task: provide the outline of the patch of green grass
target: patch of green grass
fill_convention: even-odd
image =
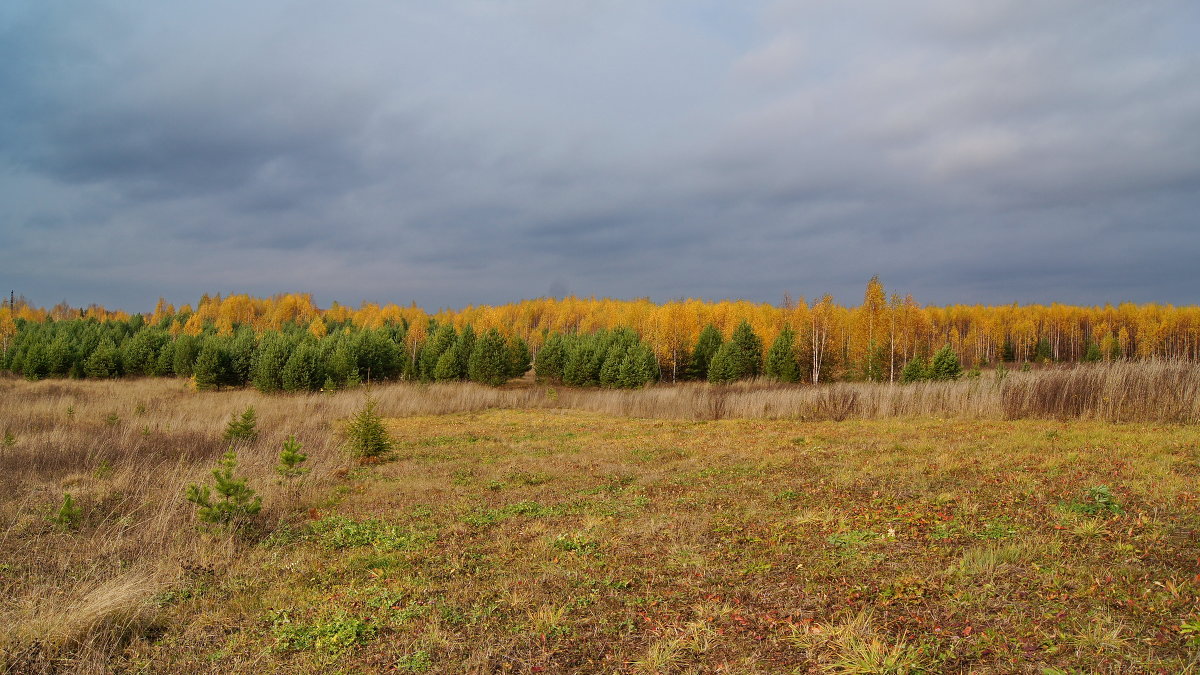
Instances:
[[[375,519],[358,521],[344,516],[336,515],[326,517],[308,524],[309,531],[318,543],[323,547],[336,550],[359,547],[370,546],[381,552],[420,549],[435,540],[436,536],[426,533],[420,533]]]
[[[1124,512],[1123,508],[1116,499],[1109,487],[1105,485],[1096,485],[1088,488],[1082,499],[1060,503],[1060,508],[1065,511],[1085,515],[1095,515],[1112,514],[1119,515]]]
[[[276,641],[277,649],[284,651],[311,651],[332,655],[337,655],[373,640],[378,634],[378,628],[371,623],[342,611],[338,611],[319,619],[306,621],[296,619],[291,612],[283,611],[274,614],[271,618],[271,632]]]

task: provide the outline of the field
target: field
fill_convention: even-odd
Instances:
[[[776,388],[657,387],[638,392],[557,390],[526,384],[496,390],[468,385],[390,385],[372,390],[396,445],[387,461],[362,465],[345,456],[340,429],[364,402],[364,391],[274,397],[243,390],[195,394],[180,380],[0,382],[0,661],[2,672],[175,672],[980,673],[1196,672],[1200,645],[1200,440],[1194,372],[1155,371],[1160,387],[1138,384],[1115,368],[1078,375],[1012,373],[1007,382]],[[249,406],[258,410],[259,438],[238,448],[238,471],[263,498],[264,508],[251,525],[236,533],[202,526],[183,494],[188,484],[205,482],[228,443],[220,438],[229,417]],[[281,444],[291,434],[303,444],[312,473],[287,483],[274,472]],[[66,492],[80,511],[55,523]]]

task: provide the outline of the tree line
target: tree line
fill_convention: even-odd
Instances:
[[[333,344],[349,332],[382,331],[405,354],[398,375],[377,368],[373,377],[436,380],[439,363],[428,356],[431,343],[441,348],[449,338],[445,328],[482,337],[495,329],[506,346],[519,338],[532,355],[540,352],[553,338],[576,342],[581,337],[629,330],[654,357],[656,377],[668,381],[709,378],[709,365],[722,345],[733,342],[716,361],[715,380],[765,374],[786,381],[819,382],[834,380],[899,381],[906,365],[920,359],[927,363],[947,344],[962,364],[978,368],[1004,363],[1078,362],[1114,359],[1162,357],[1200,360],[1200,308],[1150,304],[1089,307],[1059,305],[921,306],[910,297],[886,292],[878,278],[869,280],[860,306],[839,306],[827,295],[814,302],[787,298],[779,305],[741,301],[681,300],[658,304],[645,300],[543,298],[505,305],[479,306],[429,313],[416,306],[365,304],[355,308],[335,303],[322,310],[304,293],[255,298],[246,295],[204,296],[196,306],[175,307],[161,299],[151,314],[130,315],[96,306],[75,309],[63,303],[49,309],[35,308],[22,300],[0,302],[0,346],[9,361],[17,336],[39,325],[86,321],[107,327],[112,344],[93,361],[91,376],[101,376],[108,366],[134,374],[178,374],[188,367],[168,372],[162,363],[148,370],[135,354],[130,369],[105,357],[108,348],[123,349],[123,341],[144,326],[159,331],[149,341],[169,340],[173,352],[183,335],[204,343],[215,336],[225,341],[239,377],[245,374],[239,333],[251,333],[256,346],[267,334],[284,334],[288,347],[304,350],[310,363],[323,359],[325,375],[336,385],[347,369],[344,360],[332,363]],[[563,382],[602,383],[600,377],[609,346],[602,357],[582,342],[577,348],[592,351],[588,367],[563,373]],[[62,373],[65,351],[46,342],[49,373],[87,375],[79,357]],[[447,356],[440,372],[447,379],[470,378],[469,359]],[[743,338],[733,339],[744,322],[761,343],[780,349],[753,348]],[[756,367],[745,367],[747,352],[760,356]],[[558,379],[557,367],[550,358],[547,379]],[[622,369],[614,358],[606,382]],[[317,342],[296,339],[307,331]],[[85,357],[95,347],[85,339]],[[300,361],[291,370],[300,378]],[[440,360],[446,350],[432,349]]]

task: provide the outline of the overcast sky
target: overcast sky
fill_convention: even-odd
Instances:
[[[148,311],[160,295],[181,304],[208,293],[311,291],[319,303],[415,302],[430,309],[570,293],[587,296],[780,300],[784,292],[858,303],[870,275],[922,302],[1200,302],[1200,4],[1193,0],[989,0],[742,2],[707,0],[428,0],[136,2],[132,0],[6,0],[0,3],[0,283],[40,305],[68,302]]]

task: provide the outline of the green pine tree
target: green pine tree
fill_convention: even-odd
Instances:
[[[88,378],[114,378],[120,375],[119,357],[117,348],[111,339],[106,338],[98,344],[84,362],[84,372]]]
[[[248,407],[239,415],[233,412],[222,437],[227,441],[234,442],[242,441],[253,442],[258,436],[256,412],[253,407]]]
[[[737,379],[752,378],[760,375],[763,359],[763,341],[753,330],[749,323],[743,320],[733,332],[730,341],[736,348],[736,367],[738,374]]]
[[[900,383],[905,384],[927,380],[930,378],[929,365],[923,356],[917,355],[906,363],[900,374]]]
[[[278,474],[286,479],[296,478],[309,472],[308,468],[301,465],[307,460],[307,455],[301,452],[301,445],[294,436],[290,436],[284,441],[276,470]]]
[[[692,351],[689,367],[689,375],[692,379],[703,380],[709,379],[708,374],[711,360],[717,351],[723,343],[723,338],[714,325],[708,324],[700,333],[695,347]]]
[[[193,366],[191,372],[195,379],[197,388],[201,390],[218,389],[229,380],[229,362],[228,355],[217,338],[208,338],[200,349]]]
[[[563,378],[563,371],[565,360],[565,350],[563,336],[557,333],[550,333],[544,340],[542,346],[537,352],[535,362],[535,374],[537,378],[555,382],[561,382]]]
[[[794,383],[800,381],[800,369],[794,346],[795,334],[789,327],[785,327],[776,338],[767,354],[765,372],[767,376],[782,382]]]
[[[929,368],[930,378],[934,380],[952,381],[958,379],[962,373],[961,365],[958,357],[950,345],[946,344],[935,353]]]
[[[515,334],[507,341],[506,351],[507,377],[512,378],[519,378],[524,376],[531,366],[531,357],[529,347],[525,340]]]
[[[282,386],[285,391],[318,391],[323,384],[326,376],[324,361],[320,347],[312,338],[301,341],[293,350],[281,373]]]
[[[610,388],[622,386],[622,367],[626,360],[628,350],[620,345],[614,344],[608,348],[605,358],[600,370],[599,382],[600,386]]]
[[[735,356],[736,348],[732,342],[726,342],[719,347],[712,357],[707,367],[708,382],[716,384],[725,384],[730,383],[738,379],[738,370]]]
[[[391,450],[393,443],[383,423],[382,418],[376,411],[376,401],[368,397],[360,410],[345,428],[346,443],[351,456],[360,460],[371,460],[381,457]]]
[[[192,484],[188,487],[185,496],[187,500],[197,505],[197,515],[204,522],[234,527],[239,527],[261,510],[262,502],[261,497],[255,495],[255,491],[247,486],[247,478],[235,478],[234,473],[236,466],[236,453],[231,449],[222,458],[213,472],[214,486]],[[214,489],[218,500],[213,498]]]
[[[1095,341],[1088,341],[1087,347],[1082,359],[1085,363],[1093,363],[1101,361],[1103,357],[1100,347]]]
[[[494,386],[500,386],[507,381],[511,365],[508,360],[508,354],[504,340],[496,328],[492,328],[480,338],[476,340],[468,364],[468,376],[473,381]]]

